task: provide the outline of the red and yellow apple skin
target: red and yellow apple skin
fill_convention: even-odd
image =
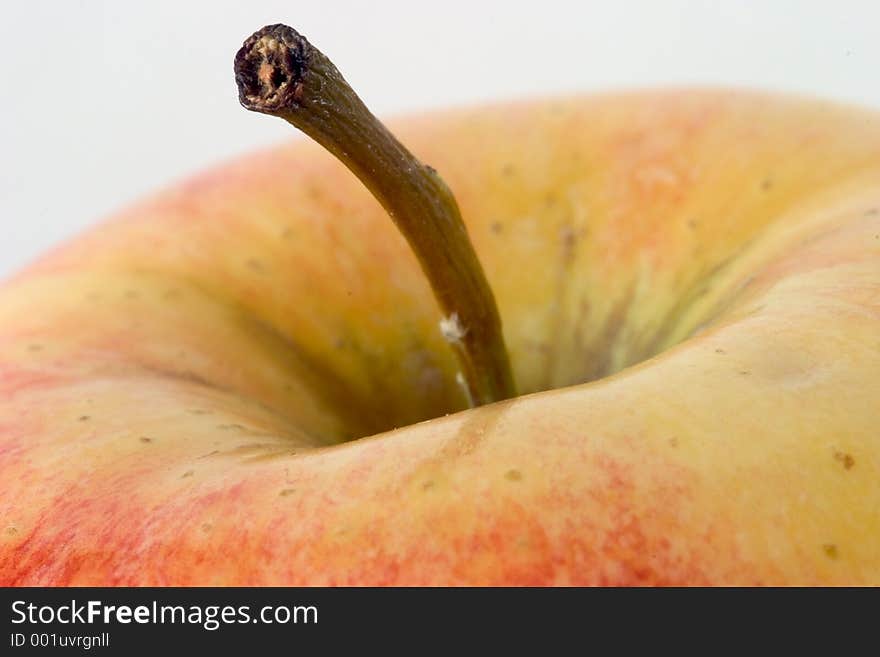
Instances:
[[[414,258],[379,206],[350,174],[317,147],[302,141],[232,163],[148,201],[48,255],[0,289],[0,583],[7,585],[483,584],[487,585],[880,584],[880,114],[820,102],[740,92],[675,90],[460,110],[401,122],[393,128],[421,159],[437,168],[454,190],[498,300],[519,389],[530,396],[446,416],[463,408],[451,352],[437,329],[439,314]]]

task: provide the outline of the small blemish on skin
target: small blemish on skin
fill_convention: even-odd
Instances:
[[[516,171],[514,165],[510,163],[506,163],[508,164],[503,165],[501,169],[501,174],[505,177],[509,177],[513,175]]]
[[[668,442],[671,448],[676,448],[678,447],[678,441],[677,437],[671,437]]]
[[[190,409],[187,411],[191,414],[196,415],[206,415],[210,414],[210,411],[203,409]]]
[[[143,436],[142,435],[139,439],[140,443],[148,444],[153,442],[153,439],[149,437]]]
[[[502,223],[498,221],[490,223],[490,231],[495,234],[501,234],[504,228]]]
[[[514,469],[510,469],[504,475],[507,480],[514,482],[522,480],[522,473],[518,470]]]
[[[239,424],[220,424],[215,427],[221,430],[245,430],[245,427]]]
[[[769,191],[773,186],[773,180],[770,178],[765,178],[761,183],[760,187],[762,191]]]
[[[248,268],[252,271],[258,273],[265,273],[265,268],[261,261],[254,258],[250,258],[245,263]]]
[[[18,534],[18,529],[14,526],[7,526],[4,531],[4,534],[8,536],[14,536]]]
[[[282,230],[281,234],[281,238],[287,240],[291,239],[293,237],[294,233],[293,229],[290,227],[286,227]]]
[[[37,352],[42,350],[43,346],[40,344],[31,344],[26,348],[31,352]]]
[[[726,352],[724,349],[720,348],[716,348],[714,351],[718,354],[726,354]]]
[[[213,528],[212,524],[207,522],[201,524],[201,530],[206,533],[210,532]]]
[[[191,477],[194,475],[194,471],[192,470],[188,470],[182,474],[181,478],[186,478]]]
[[[87,415],[83,415],[78,418],[79,421],[84,422],[90,420],[90,417],[92,416]]]
[[[577,245],[579,235],[573,228],[571,225],[565,225],[559,228],[558,235],[561,247],[564,253],[564,257],[568,260],[571,256],[572,252]]]
[[[687,226],[691,229],[693,230],[697,228],[698,224],[697,220],[693,219],[689,219],[687,222]]]
[[[854,457],[851,454],[839,451],[834,451],[834,459],[842,464],[845,470],[851,470],[855,463]]]
[[[823,544],[822,549],[826,556],[832,560],[836,560],[839,556],[839,552],[836,544],[827,543],[829,544]]]
[[[750,371],[746,370],[743,370],[739,371],[739,374],[744,375],[750,375],[751,373]]]
[[[880,214],[880,208],[878,208],[874,207],[867,210],[865,213],[866,216],[875,216],[879,214]]]
[[[422,490],[427,491],[435,487],[435,482],[432,480],[428,480],[422,483]]]
[[[124,292],[124,297],[127,299],[135,299],[139,297],[139,293],[137,291],[129,289]]]
[[[293,488],[285,488],[279,492],[279,496],[284,497],[286,497],[295,493],[297,489]]]

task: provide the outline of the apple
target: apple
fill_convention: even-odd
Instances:
[[[393,129],[418,157],[437,169],[453,190],[500,312],[518,397],[470,408],[456,379],[460,361],[437,327],[443,316],[416,257],[381,206],[343,165],[312,142],[297,141],[229,163],[136,206],[36,261],[0,287],[0,579],[2,585],[699,585],[880,584],[880,113],[815,100],[744,91],[673,89],[544,100],[447,111],[396,121]]]

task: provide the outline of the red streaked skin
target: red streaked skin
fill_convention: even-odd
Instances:
[[[552,419],[524,419],[515,403],[466,413],[352,445],[319,450],[294,457],[264,456],[269,451],[239,429],[235,438],[181,446],[169,460],[153,456],[171,438],[155,437],[148,444],[133,435],[104,467],[99,466],[108,450],[101,437],[82,431],[79,450],[93,453],[93,461],[82,465],[76,481],[44,476],[45,466],[17,462],[13,467],[24,482],[45,482],[41,511],[21,523],[35,528],[4,555],[3,572],[17,574],[5,583],[210,584],[218,582],[324,584],[437,584],[450,582],[532,584],[571,583],[661,584],[710,582],[696,555],[732,552],[719,519],[705,518],[705,526],[684,527],[677,515],[693,484],[692,475],[660,456],[633,464],[632,458],[597,449],[572,448],[572,442],[593,442],[596,437],[565,437],[570,418],[554,413]],[[494,441],[486,437],[496,431],[540,438],[542,445],[524,450],[519,440]],[[166,407],[188,394],[184,386],[169,386]],[[692,534],[693,546],[676,545],[672,537]],[[569,472],[559,472],[558,454],[569,460]],[[637,482],[637,473],[648,470],[649,476]],[[284,442],[270,440],[280,451]]]
[[[740,93],[679,90],[460,111],[401,123],[398,132],[422,159],[437,167],[455,191],[499,302],[518,383],[527,396],[466,412],[454,381],[455,364],[436,327],[439,318],[415,261],[380,209],[345,171],[311,145],[298,143],[226,166],[143,204],[58,250],[5,284],[0,299],[0,584],[487,585],[880,584],[880,193],[880,120],[872,113],[802,100]]]

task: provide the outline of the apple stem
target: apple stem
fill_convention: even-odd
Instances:
[[[326,148],[357,176],[383,206],[413,249],[430,283],[442,313],[440,329],[457,356],[461,370],[457,379],[463,381],[472,407],[516,396],[514,382],[494,296],[472,245],[453,194],[434,169],[419,162],[367,108],[329,59],[292,28],[280,24],[264,27],[247,39],[235,58],[234,67],[240,102],[246,109],[283,118]]]

